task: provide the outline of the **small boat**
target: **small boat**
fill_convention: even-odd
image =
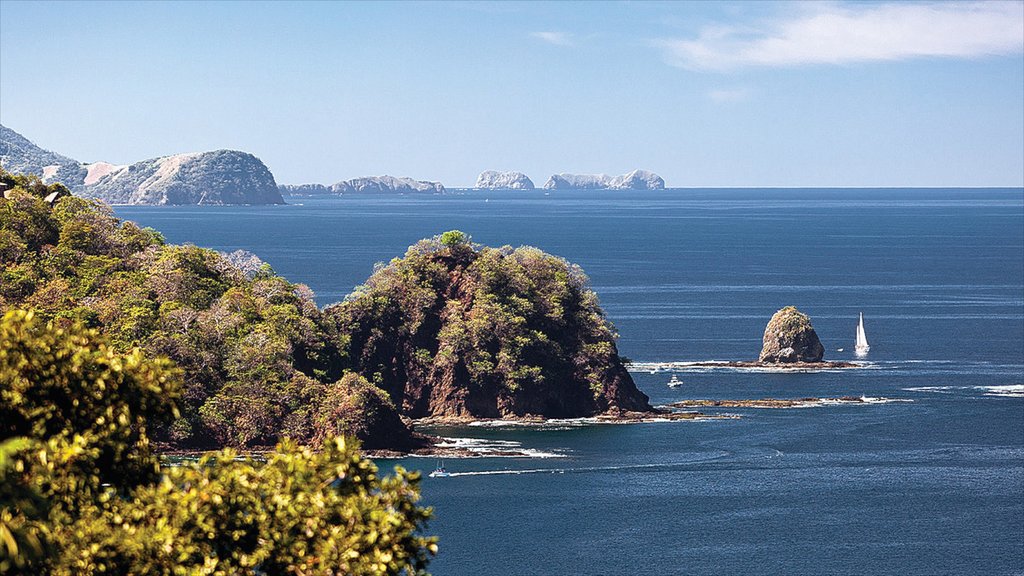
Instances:
[[[859,355],[865,355],[870,349],[866,336],[866,333],[864,328],[863,313],[860,313],[859,321],[856,332],[856,336],[855,353]]]
[[[677,378],[677,376],[673,374],[670,380],[667,384],[670,387],[674,388],[683,385],[683,382]]]
[[[843,352],[844,350],[844,348],[839,348],[835,350],[838,352]]]
[[[429,477],[448,477],[452,475],[444,468],[443,461],[439,461],[436,469],[429,474]]]

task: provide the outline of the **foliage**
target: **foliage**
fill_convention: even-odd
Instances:
[[[146,423],[173,413],[180,374],[165,360],[149,360],[138,350],[117,354],[96,330],[42,323],[32,312],[12,311],[0,320],[0,396],[0,573],[65,574],[96,573],[133,574],[408,574],[422,572],[436,549],[435,539],[419,535],[431,512],[418,506],[418,476],[398,469],[393,477],[379,479],[374,465],[358,454],[357,444],[331,437],[318,452],[285,441],[263,462],[240,460],[230,449],[160,472],[146,433]]]
[[[250,278],[222,254],[197,247],[166,245],[159,233],[116,219],[106,205],[75,197],[61,198],[51,206],[38,197],[48,189],[34,177],[1,173],[0,180],[15,186],[7,199],[0,199],[0,311],[24,307],[63,326],[79,321],[107,335],[114,350],[125,351],[138,347],[153,356],[166,356],[182,368],[184,377],[180,418],[172,424],[156,426],[155,438],[179,447],[270,446],[286,436],[309,443],[315,434],[312,419],[326,387],[340,379],[347,369],[334,336],[328,335],[310,289],[276,276],[269,265],[261,266]],[[401,423],[396,437],[412,438],[407,426]]]
[[[532,247],[494,249],[470,245],[468,235],[454,230],[411,246],[404,256],[381,268],[345,302],[328,309],[337,333],[347,336],[342,352],[352,361],[352,369],[379,383],[403,413],[414,417],[432,415],[439,409],[490,417],[513,415],[578,416],[602,412],[612,408],[649,409],[646,398],[635,388],[621,364],[614,343],[615,336],[580,268]],[[424,394],[449,394],[455,397],[447,406],[434,406]],[[621,390],[610,390],[610,382],[622,382]]]

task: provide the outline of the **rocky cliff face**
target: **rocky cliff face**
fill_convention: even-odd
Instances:
[[[573,189],[577,190],[590,189],[618,189],[647,190],[664,189],[665,185],[664,180],[654,173],[642,170],[635,170],[630,173],[614,177],[602,174],[596,175],[557,174],[551,176],[544,186],[545,189]]]
[[[31,173],[41,176],[45,182],[62,182],[77,195],[99,199],[112,204],[279,204],[284,203],[272,174],[259,159],[248,153],[228,150],[174,155],[144,161],[129,165],[116,165],[104,162],[82,164],[74,160],[42,149],[10,129],[0,126],[0,163],[9,171]]]
[[[488,170],[481,173],[478,178],[474,188],[481,189],[501,189],[524,190],[533,190],[535,187],[533,182],[524,174],[520,172],[501,172]]]
[[[766,327],[763,338],[763,347],[759,357],[759,362],[770,363],[819,362],[823,360],[824,348],[811,324],[810,319],[807,315],[800,312],[794,307],[790,306],[781,309],[773,315]]]
[[[330,187],[330,192],[337,194],[364,193],[444,193],[446,188],[438,182],[420,181],[405,177],[398,178],[386,175],[375,177],[363,177],[336,183]]]
[[[326,311],[339,333],[348,338],[346,352],[355,370],[384,389],[402,414],[411,417],[580,417],[615,411],[651,411],[647,396],[638,390],[617,354],[613,333],[580,269],[534,248],[483,248],[471,246],[461,234],[450,232],[432,240],[423,241],[373,275],[359,292]]]

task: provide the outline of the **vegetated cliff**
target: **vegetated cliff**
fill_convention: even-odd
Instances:
[[[643,170],[635,170],[629,173],[614,177],[603,174],[597,175],[557,174],[551,176],[544,186],[545,189],[561,189],[576,190],[599,189],[618,189],[649,190],[664,189],[665,185],[664,180],[656,174]]]
[[[128,165],[116,165],[104,162],[85,164],[42,149],[12,130],[0,125],[0,164],[9,171],[36,174],[46,183],[61,181],[75,194],[114,204],[282,204],[283,200],[271,173],[259,159],[248,153],[229,150],[172,155],[143,161]]]
[[[823,358],[824,348],[811,324],[809,317],[792,306],[788,306],[781,309],[774,314],[765,328],[762,351],[759,356],[759,362],[769,363],[821,362]]]
[[[370,279],[344,302],[324,310],[346,342],[343,349],[354,369],[384,389],[403,414],[412,417],[579,417],[618,411],[652,411],[647,396],[638,390],[617,353],[614,334],[580,268],[534,248],[490,248],[474,246],[462,232],[452,231],[410,247],[404,256],[377,270]]]
[[[337,431],[358,435],[368,448],[410,449],[423,443],[402,421],[384,394],[358,378],[346,378],[345,362],[307,286],[292,284],[250,254],[227,255],[196,247],[166,245],[158,232],[116,219],[107,207],[79,197],[63,197],[51,205],[40,198],[52,191],[35,178],[0,173],[0,181],[13,187],[0,202],[0,313],[15,308],[34,309],[41,317],[63,323],[80,322],[100,330],[117,350],[142,349],[151,357],[168,356],[184,371],[184,388],[179,417],[170,427],[157,430],[158,439],[177,448],[269,446],[286,436],[307,443]],[[232,258],[247,267],[244,271],[231,262]]]
[[[534,190],[534,183],[524,174],[520,172],[501,172],[490,170],[481,173],[476,181],[475,188],[482,189]]]
[[[445,193],[445,188],[440,182],[420,181],[405,177],[398,178],[385,175],[384,176],[362,177],[336,183],[330,187],[331,193],[340,194],[363,193]]]

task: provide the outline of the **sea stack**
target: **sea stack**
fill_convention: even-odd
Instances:
[[[824,348],[811,324],[810,318],[792,306],[787,306],[776,312],[767,325],[763,337],[763,347],[759,357],[760,363],[776,363],[821,362],[824,354]]]

